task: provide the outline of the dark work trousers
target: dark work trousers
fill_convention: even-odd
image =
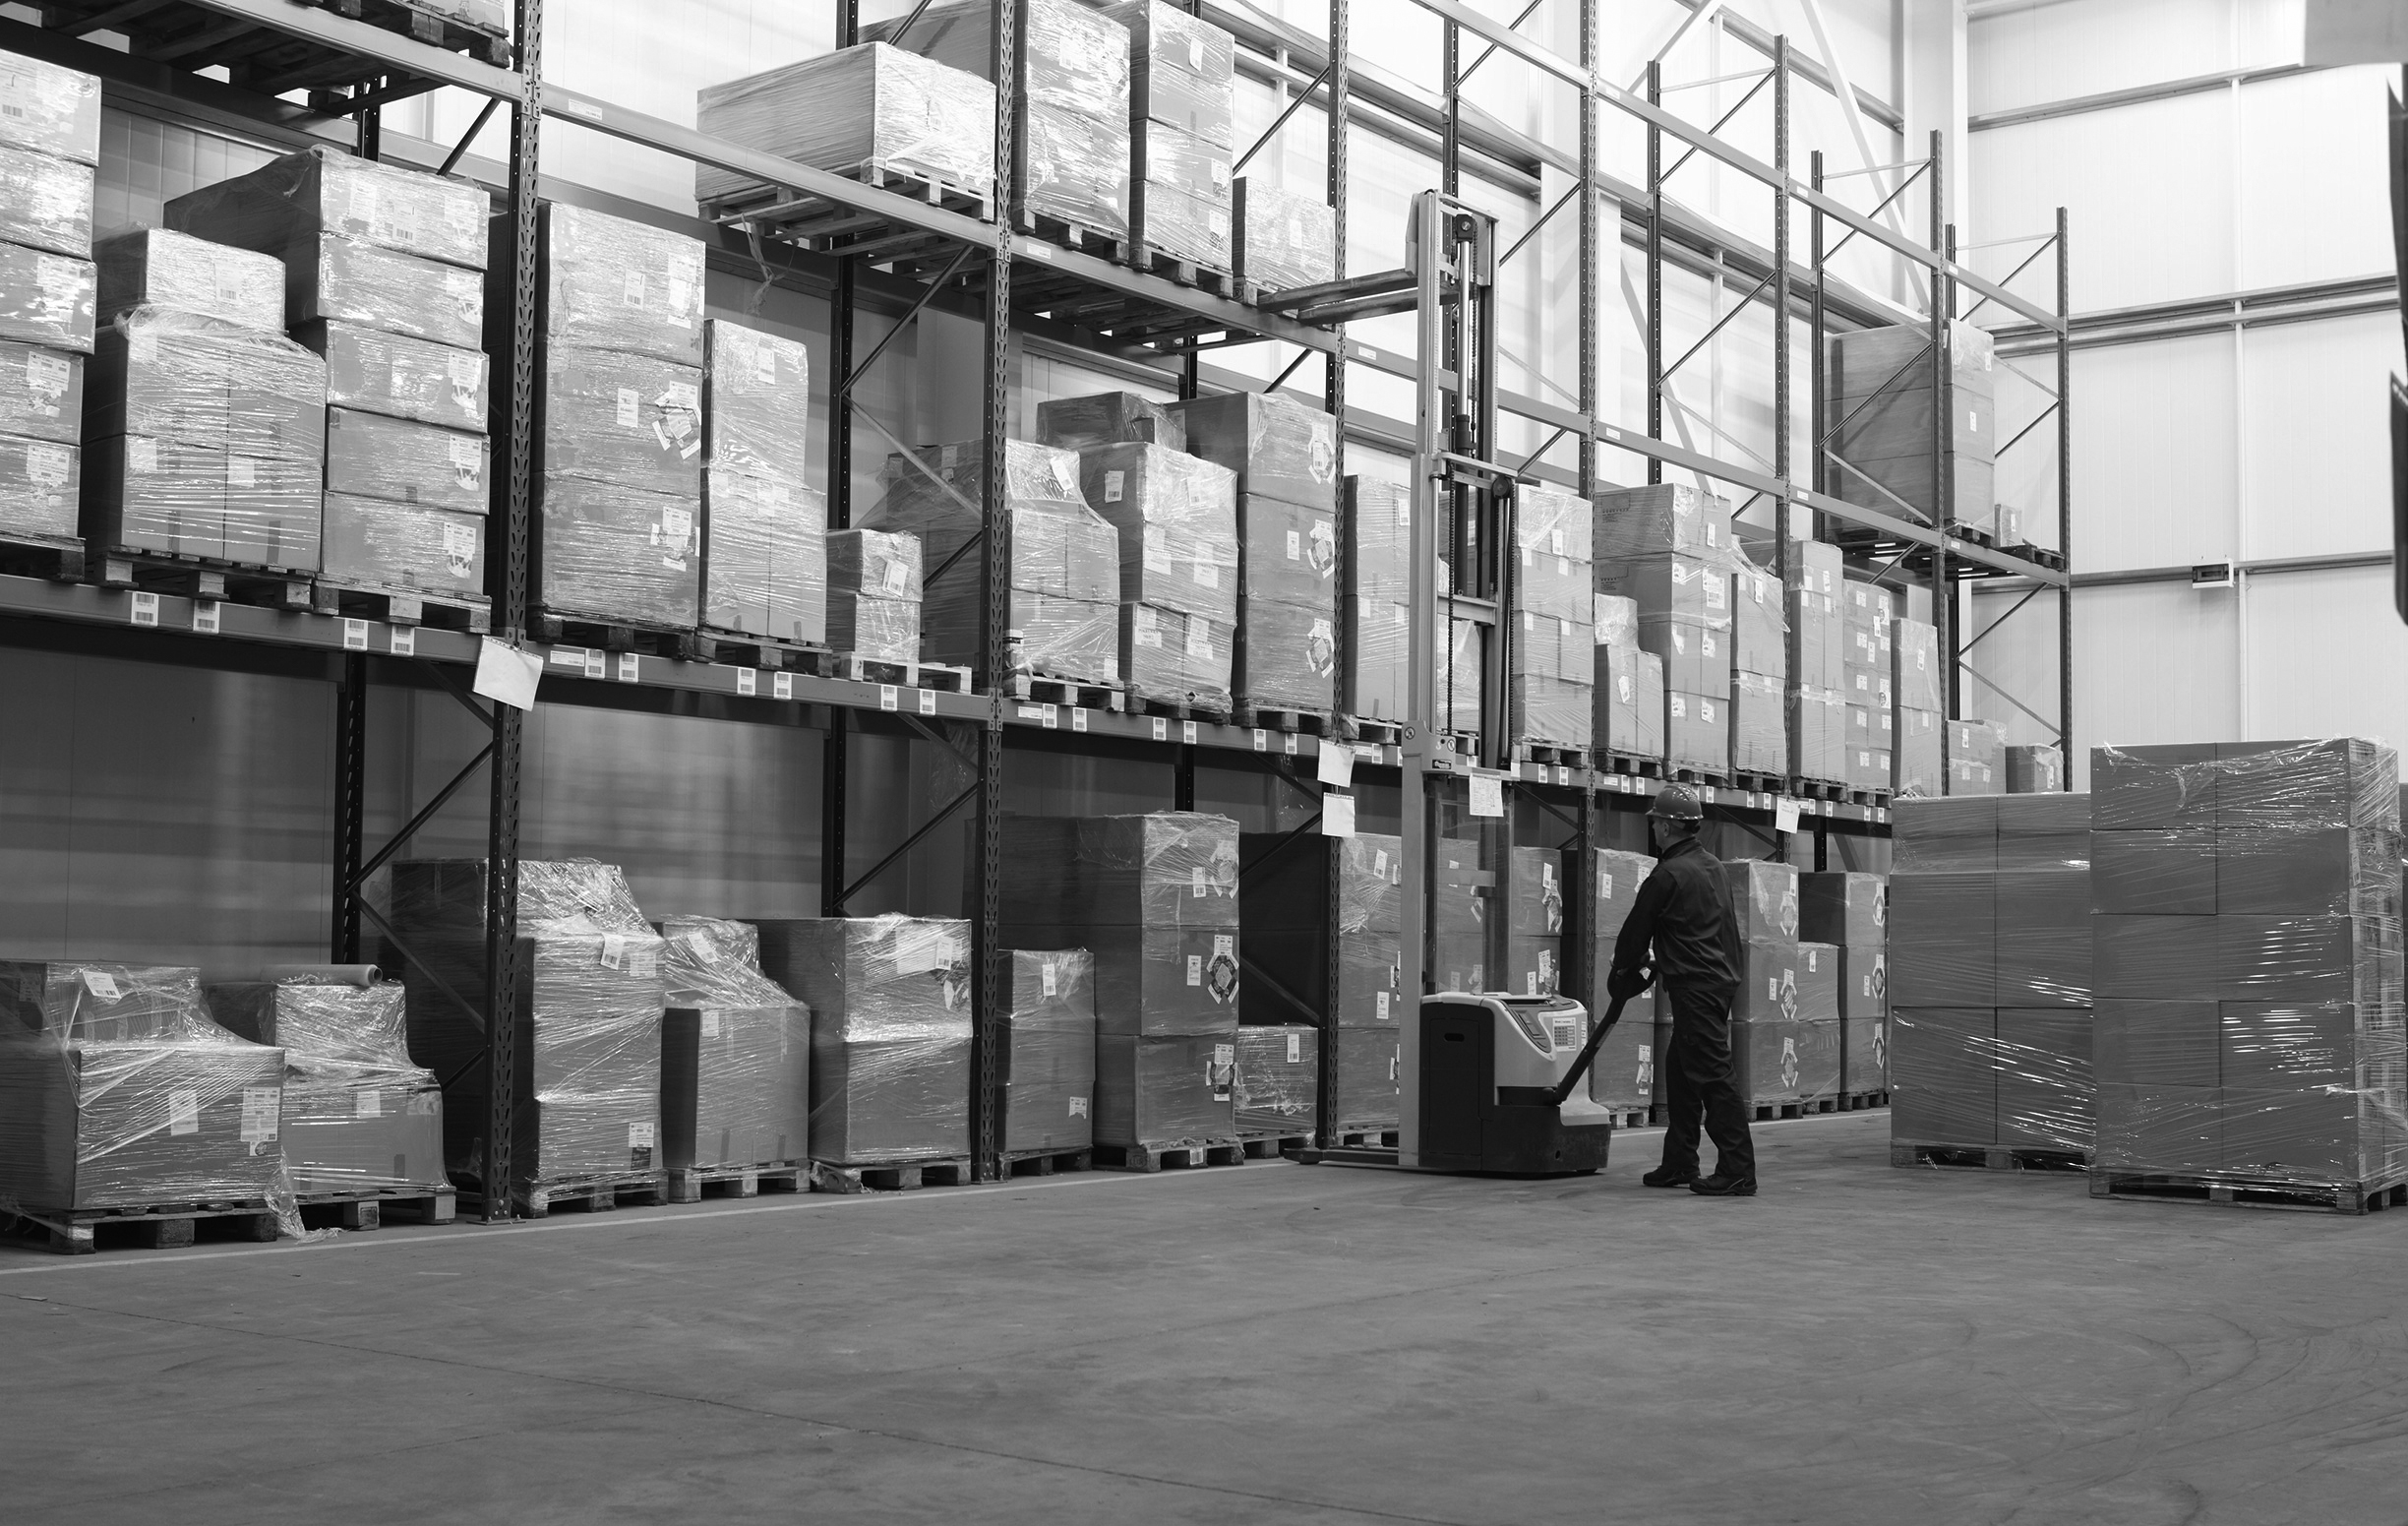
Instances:
[[[1755,1171],[1748,1108],[1737,1087],[1732,1043],[1730,1008],[1736,986],[1666,984],[1674,1025],[1665,1060],[1669,1120],[1663,1147],[1662,1168],[1695,1174],[1699,1172],[1700,1122],[1717,1149],[1716,1173],[1722,1177],[1754,1181]]]

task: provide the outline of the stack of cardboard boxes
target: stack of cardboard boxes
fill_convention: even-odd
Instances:
[[[1250,1026],[1241,1027],[1236,1034],[1234,1106],[1236,1128],[1249,1134],[1310,1135],[1316,1129],[1320,1030],[1303,1025]]]
[[[883,43],[866,42],[763,73],[708,87],[697,93],[696,128],[761,152],[879,185],[899,176],[973,196],[993,194],[995,97],[983,60],[968,69],[953,68]],[[731,170],[700,162],[695,165],[695,200],[707,209],[788,200],[787,192]]]
[[[1838,961],[1838,1013],[1841,1035],[1841,1093],[1862,1094],[1887,1091],[1888,938],[1886,877],[1852,872],[1819,872],[1800,875],[1800,932],[1804,938],[1836,948]]]
[[[1080,484],[1086,504],[1117,532],[1116,662],[1133,693],[1176,703],[1194,703],[1226,712],[1229,705],[1237,601],[1235,473],[1184,452],[1185,434],[1179,416],[1131,394],[1112,394],[1043,402],[1038,411],[1039,436],[1050,446],[1076,450]]]
[[[1733,550],[1730,733],[1731,768],[1742,771],[1788,778],[1791,763],[1788,736],[1788,635],[1784,612],[1784,592],[1779,580]]]
[[[1234,179],[1234,213],[1235,274],[1266,295],[1324,283],[1337,279],[1335,210],[1316,196],[1305,196],[1275,187],[1258,176],[1239,176]]]
[[[1504,978],[1494,984],[1501,991],[1524,996],[1554,995],[1562,989],[1564,974],[1563,940],[1566,927],[1566,900],[1562,853],[1559,849],[1517,845],[1509,849],[1508,896],[1502,910],[1506,919]]]
[[[2005,750],[2006,787],[2008,793],[2044,793],[2061,791],[2067,787],[2063,750],[2056,745],[2009,745]]]
[[[1240,898],[1241,957],[1258,984],[1247,1009],[1264,1021],[1291,1023],[1300,1020],[1326,1024],[1321,1039],[1330,1047],[1336,1125],[1343,1129],[1394,1128],[1397,1114],[1396,1064],[1405,1006],[1400,981],[1402,841],[1397,836],[1365,832],[1343,838],[1248,832],[1239,838],[1244,890]],[[1337,947],[1329,946],[1329,897],[1337,893]]]
[[[86,358],[93,350],[95,278],[89,248],[93,167],[98,157],[101,91],[97,77],[22,56],[4,55],[12,82],[11,110],[0,114],[0,537],[66,549],[78,537]]]
[[[1089,508],[1081,488],[1077,453],[1017,440],[1004,442],[1001,505],[1009,519],[1006,627],[1019,638],[1008,668],[1081,682],[1117,683],[1121,579],[1119,539],[1113,526]],[[867,529],[918,536],[933,580],[922,584],[921,656],[934,664],[975,665],[980,649],[981,568],[984,564],[985,441],[974,441],[889,456],[882,475],[884,498],[862,521]]]
[[[551,1188],[650,1178],[662,1169],[659,1134],[664,982],[660,941],[637,908],[618,868],[588,860],[520,862],[516,961],[516,1065],[513,1072],[512,1181],[485,1183],[482,1141],[490,1122],[485,1014],[462,996],[484,991],[487,872],[480,860],[405,860],[392,866],[391,920],[396,950],[380,962],[404,969],[410,1056],[444,1078],[445,1152],[451,1173],[459,1184],[532,1207]]]
[[[1093,955],[1083,948],[1010,951],[1010,1008],[1002,1020],[1008,1049],[1003,1073],[1006,1153],[1037,1152],[1055,1153],[1085,1150],[1093,1143],[1098,1025]]]
[[[1779,1104],[1832,1095],[1839,1090],[1842,1053],[1838,1014],[1838,957],[1831,945],[1801,945],[1799,872],[1791,865],[1760,860],[1730,860],[1723,864],[1742,953],[1741,985],[1732,1007],[1732,1052],[1743,1098],[1753,1104]]]
[[[2063,795],[1904,800],[1897,804],[1890,915],[1891,1045],[1894,1139],[1917,1144],[2087,1152],[2092,1135],[2091,974],[2089,796]]]
[[[1893,626],[1893,696],[1896,706],[1894,737],[1894,793],[1902,798],[1930,797],[1948,793],[1944,764],[1946,695],[1944,691],[1936,626],[1926,621],[1900,617]]]
[[[1002,897],[1005,944],[1020,948],[1085,947],[1093,953],[1098,1026],[1094,1139],[1098,1145],[1153,1147],[1187,1140],[1226,1140],[1234,1134],[1231,1088],[1239,994],[1238,832],[1231,819],[1195,812],[1079,819],[1012,818],[1004,823]]]
[[[758,929],[747,923],[696,917],[670,917],[661,924],[665,985],[661,1083],[662,1164],[672,1172],[710,1171],[800,1162],[808,1151],[812,1010],[765,975],[760,966]],[[698,1184],[680,1182],[675,1195],[685,1201],[698,1198]]]
[[[761,967],[768,977],[808,1005],[811,1012],[809,1153],[812,1160],[854,1166],[962,1159],[970,1154],[972,986],[968,922],[888,915],[870,918],[761,921],[758,926]]]
[[[2091,763],[2095,824],[2098,1165],[2114,1171],[2361,1190],[2396,1182],[2408,1168],[2408,1133],[2400,1110],[2403,1065],[2398,763],[2394,749],[2359,739],[2093,749]],[[2000,804],[2071,797],[2008,796]]]
[[[1640,645],[1662,659],[1665,695],[1664,759],[1667,768],[1723,776],[1730,770],[1728,708],[1731,683],[1731,533],[1729,506],[1688,487],[1658,485],[1606,492],[1596,500],[1594,537],[1595,592],[1632,598],[1638,608]]]
[[[1934,458],[1952,485],[1950,523],[1991,534],[1996,525],[1994,466],[1996,356],[1990,335],[1961,321],[1948,325],[1940,363],[1949,371],[1954,405],[1943,436],[1930,327],[1916,323],[1832,336],[1825,383],[1828,416],[1837,421],[1831,448],[1847,466],[1835,471],[1836,491],[1843,501],[1888,514],[1897,513],[1897,500],[1937,520],[1940,509]]]
[[[1845,783],[1853,789],[1888,792],[1894,785],[1893,756],[1896,742],[1893,655],[1896,597],[1891,589],[1847,579],[1839,591],[1842,638],[1842,693],[1846,711]]]
[[[809,420],[809,353],[802,342],[714,318],[704,324],[701,624],[706,629],[815,646],[826,641],[825,500],[806,479],[806,448]]]
[[[1129,225],[1132,241],[1169,257],[1227,272],[1234,269],[1234,141],[1235,42],[1233,34],[1163,0],[1120,0],[1106,12],[1127,28],[1132,64],[1130,100]]]
[[[1602,756],[1660,761],[1665,756],[1664,731],[1666,715],[1663,658],[1640,645],[1638,604],[1627,596],[1598,593],[1594,596],[1594,677],[1595,748]]]
[[[1989,721],[1949,719],[1942,726],[1948,794],[1955,795],[1995,795],[2009,792],[2004,726]]]
[[[1792,540],[1785,609],[1796,635],[1797,670],[1788,696],[1790,732],[1794,740],[1795,776],[1820,783],[1845,785],[1849,780],[1847,682],[1847,630],[1840,608],[1843,587],[1842,557],[1836,546],[1821,541]]]
[[[1126,27],[1077,0],[1023,0],[1016,51],[1013,218],[1023,225],[1042,215],[1118,239],[1129,233],[1130,133],[1130,40]],[[890,41],[982,83],[993,78],[994,7],[987,0],[951,0],[862,29],[868,46]],[[994,141],[994,102],[991,93],[978,132]]]
[[[1504,986],[1495,963],[1501,935],[1491,936],[1503,915],[1497,904],[1497,875],[1491,865],[1479,824],[1457,815],[1451,806],[1442,813],[1442,832],[1431,842],[1431,938],[1435,960],[1425,971],[1425,982],[1437,990],[1477,993]]]
[[[825,542],[828,595],[827,639],[833,649],[863,658],[914,667],[920,658],[922,606],[922,548],[918,535],[867,529],[849,529],[827,533]]]
[[[1344,529],[1347,542],[1343,568],[1344,626],[1347,636],[1338,700],[1341,708],[1355,716],[1401,723],[1405,719],[1410,649],[1410,530],[1414,497],[1411,487],[1352,475],[1346,479]]]
[[[1519,491],[1514,519],[1518,558],[1514,573],[1517,606],[1509,646],[1510,712],[1518,741],[1573,748],[1593,746],[1596,641],[1594,628],[1593,510],[1588,502],[1574,495],[1525,484]]]
[[[1593,1064],[1589,1093],[1595,1102],[1617,1109],[1643,1112],[1662,1099],[1659,1067],[1669,1038],[1669,1014],[1659,989],[1631,1003]],[[1585,866],[1573,855],[1572,867],[1585,872],[1581,889],[1592,896],[1595,910],[1596,935],[1588,966],[1594,1002],[1606,1004],[1605,975],[1612,967],[1615,945],[1640,888],[1655,867],[1655,858],[1642,854],[1600,848],[1589,850]],[[1592,1023],[1602,1019],[1602,1007],[1591,1013]]]
[[[279,158],[244,176],[178,197],[164,208],[168,227],[281,261],[276,324],[323,359],[327,404],[324,437],[324,573],[334,584],[475,604],[486,599],[487,519],[491,492],[485,319],[489,198],[474,185],[396,168],[329,149],[314,149]],[[151,263],[174,259],[174,250],[153,244]],[[229,264],[213,263],[225,292]]]
[[[1240,704],[1330,713],[1335,700],[1338,535],[1337,429],[1332,415],[1280,397],[1240,392],[1178,404],[1189,451],[1234,472],[1237,478],[1238,628],[1234,686]]]
[[[692,630],[699,617],[703,254],[700,241],[570,205],[555,203],[540,208],[541,303],[538,326],[545,377],[539,395],[540,515],[533,545],[533,603],[551,616],[667,631]],[[488,325],[509,323],[512,304],[488,294]],[[508,333],[490,333],[489,347],[507,350]],[[507,250],[495,269],[508,270]]]

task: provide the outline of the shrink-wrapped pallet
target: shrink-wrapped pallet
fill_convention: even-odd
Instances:
[[[1237,176],[1234,180],[1233,218],[1236,275],[1268,294],[1321,284],[1337,279],[1335,210],[1316,197],[1298,195],[1273,186],[1257,177]]]
[[[285,1069],[279,1135],[291,1184],[297,1193],[407,1194],[447,1188],[441,1084],[435,1073],[412,1063],[406,1048],[406,989],[400,981],[358,980],[331,971],[285,976],[270,982],[211,985],[206,993],[211,1014],[220,1025],[242,1038],[282,1050]]]
[[[699,130],[780,157],[874,183],[889,171],[983,195],[993,190],[994,88],[978,75],[874,40],[761,74],[706,88],[698,94],[696,124]],[[694,198],[705,205],[764,200],[785,194],[734,171],[697,163]]]
[[[312,247],[321,235],[331,235],[475,271],[487,268],[489,193],[469,182],[422,173],[327,147],[317,147],[278,157],[249,173],[187,193],[166,203],[164,217],[167,227],[285,259],[288,270],[310,262],[291,258],[295,246]]]
[[[811,1010],[761,972],[757,931],[748,923],[697,917],[669,917],[661,923],[665,982],[661,1103],[663,1165],[672,1170],[737,1167],[800,1161],[806,1154],[810,1113]]]
[[[1004,1152],[1079,1152],[1093,1143],[1097,1038],[1093,954],[1081,948],[1038,950],[1009,949],[1008,1058],[1004,1069]]]
[[[98,241],[92,250],[98,287],[96,316],[103,324],[134,308],[147,306],[181,310],[266,333],[283,330],[285,267],[273,256],[163,228],[123,231]]]

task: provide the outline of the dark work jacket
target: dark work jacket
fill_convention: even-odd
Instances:
[[[1616,944],[1613,965],[1621,970],[1649,963],[1650,945],[1654,946],[1653,962],[1658,981],[1679,985],[1735,987],[1740,980],[1741,954],[1722,866],[1695,837],[1676,844],[1660,857],[1654,871],[1640,888]]]

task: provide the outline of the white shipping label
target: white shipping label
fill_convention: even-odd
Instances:
[[[451,462],[454,467],[473,474],[481,465],[482,456],[477,439],[467,436],[452,436],[449,445]]]
[[[1292,1032],[1286,1036],[1286,1059],[1289,1064],[1300,1064],[1302,1059],[1301,1034]]]
[[[1287,560],[1295,561],[1302,559],[1299,533],[1292,529],[1285,534]]]
[[[1041,967],[1042,992],[1044,996],[1051,998],[1058,995],[1057,974],[1057,965],[1052,961],[1046,961]]]
[[[667,282],[668,306],[669,317],[681,320],[687,313],[691,304],[692,288],[689,282],[673,275]]]
[[[1125,474],[1124,470],[1111,470],[1106,472],[1104,482],[1104,496],[1107,503],[1119,503],[1123,497]],[[1147,526],[1149,540],[1160,531],[1157,526]]]
[[[617,390],[616,414],[617,426],[624,428],[636,428],[640,420],[640,398],[637,390],[632,388],[622,388]]]
[[[1373,865],[1373,872],[1376,877],[1383,879],[1387,877],[1389,865],[1389,856],[1385,850],[1375,850]]]
[[[625,275],[623,289],[623,300],[625,305],[640,307],[644,304],[646,293],[646,274],[640,270],[630,270]]]
[[[755,379],[763,385],[775,385],[777,378],[776,351],[763,342],[753,352]]]
[[[383,1116],[383,1101],[381,1088],[361,1088],[355,1095],[355,1116],[359,1118],[378,1118]]]
[[[444,552],[448,568],[455,576],[464,578],[472,573],[477,552],[478,538],[476,526],[447,521],[443,526]]]
[[[1142,557],[1144,569],[1150,572],[1168,572],[1172,570],[1172,559],[1169,552],[1166,532],[1160,525],[1145,525],[1142,535]]]
[[[476,386],[480,378],[484,361],[481,355],[468,352],[453,352],[448,362],[451,381],[455,388],[472,388]]]
[[[257,473],[256,462],[250,458],[230,455],[226,459],[226,482],[229,487],[246,489],[257,485]]]
[[[1202,983],[1202,972],[1203,960],[1201,955],[1187,955],[1186,984],[1190,987],[1200,987]]]
[[[1390,1015],[1391,993],[1386,991],[1375,992],[1375,1006],[1377,1020],[1388,1020]]]
[[[602,936],[600,943],[599,963],[604,967],[616,970],[625,967],[626,940],[623,935],[607,934]]]
[[[715,1009],[705,1009],[700,1014],[700,1037],[705,1040],[712,1040],[721,1037],[722,1025],[721,1013]]]
[[[1209,624],[1200,617],[1190,616],[1187,622],[1185,638],[1185,652],[1191,659],[1208,660],[1212,655]]]
[[[654,1122],[648,1120],[630,1124],[628,1136],[630,1150],[649,1150],[654,1146],[656,1127]]]
[[[1082,1096],[1073,1096],[1068,1099],[1068,1116],[1074,1118],[1087,1116],[1088,1106],[1088,1099]]]
[[[660,529],[662,543],[673,551],[684,548],[693,535],[693,514],[690,509],[672,507],[663,509]]]
[[[70,382],[73,369],[65,359],[41,350],[29,350],[26,368],[28,390],[34,395],[54,397],[63,394]]]
[[[83,982],[91,995],[103,1002],[112,1004],[122,999],[123,993],[114,976],[102,971],[88,969],[83,972]]]
[[[157,469],[157,443],[152,437],[127,436],[126,441],[126,453],[129,471],[136,474],[153,474]]]
[[[900,558],[885,561],[882,570],[882,584],[889,593],[899,594],[906,589],[911,572],[908,567]]]
[[[1216,590],[1222,585],[1218,564],[1209,560],[1210,552],[1206,551],[1199,554],[1192,566],[1192,579],[1200,586]]]
[[[1190,879],[1191,898],[1204,898],[1209,895],[1210,889],[1204,866],[1192,865]]]
[[[1600,870],[1598,880],[1598,894],[1601,901],[1609,902],[1613,899],[1614,889],[1614,878],[1611,871]]]
[[[249,1144],[264,1143],[277,1138],[280,1109],[280,1087],[246,1087],[243,1091],[239,1132],[242,1142]]]
[[[168,1094],[169,1133],[179,1135],[198,1132],[200,1104],[197,1091],[192,1089],[171,1089]]]
[[[47,487],[63,486],[68,479],[73,461],[68,447],[46,443],[28,443],[26,450],[26,465],[29,479],[37,485]]]

